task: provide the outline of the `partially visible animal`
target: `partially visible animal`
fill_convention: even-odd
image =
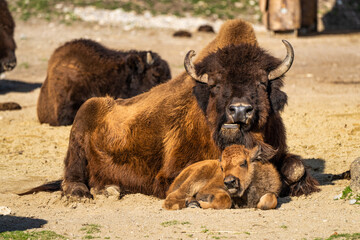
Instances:
[[[16,57],[15,53],[16,45],[14,38],[14,34],[15,24],[10,12],[8,8],[7,2],[4,0],[0,0],[0,73],[7,71],[10,71],[15,68],[16,64]]]
[[[199,26],[198,31],[199,32],[215,33],[215,32],[212,26],[207,24]]]
[[[75,116],[80,106],[88,99],[92,97],[100,97],[109,96],[115,99],[120,98],[129,98],[147,91],[154,86],[165,82],[171,78],[170,70],[166,61],[161,58],[158,54],[150,51],[117,51],[109,49],[96,42],[91,40],[80,39],[71,41],[56,49],[49,61],[48,66],[47,76],[42,86],[37,105],[37,112],[38,118],[41,123],[48,123],[53,126],[66,125],[72,124]]]
[[[195,207],[219,209],[225,209],[233,207],[238,208],[250,208],[254,207],[265,210],[277,208],[277,197],[281,189],[281,182],[279,173],[273,165],[268,162],[277,152],[268,145],[263,144],[263,147],[257,146],[252,149],[247,149],[242,145],[231,145],[223,150],[220,160],[206,160],[195,163],[187,167],[177,176],[167,192],[167,196],[163,204],[163,208],[170,210],[176,210],[188,207]]]
[[[193,35],[189,32],[184,30],[181,30],[177,31],[173,33],[173,37],[184,37],[191,38],[192,36]]]
[[[240,20],[226,22],[218,35],[200,54],[195,65],[191,62],[195,51],[189,51],[184,60],[186,72],[171,80],[133,98],[115,100],[108,97],[90,99],[83,104],[77,114],[71,130],[68,150],[65,159],[65,171],[61,187],[64,195],[91,198],[89,188],[102,189],[107,185],[116,185],[131,192],[143,193],[165,199],[167,190],[175,178],[185,167],[202,160],[219,158],[220,152],[228,146],[239,143],[249,149],[265,143],[278,150],[275,156],[270,160],[281,174],[281,179],[288,194],[293,195],[309,194],[318,190],[316,181],[306,170],[300,157],[288,153],[285,130],[280,113],[287,102],[287,95],[281,90],[285,73],[290,69],[294,58],[294,53],[291,44],[284,40],[287,55],[283,61],[275,58],[259,47],[251,25]]]

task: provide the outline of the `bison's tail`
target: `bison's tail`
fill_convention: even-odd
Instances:
[[[297,182],[290,185],[290,196],[294,196],[307,195],[311,194],[311,193],[320,191],[320,189],[318,187],[319,184],[317,180],[311,176],[307,169],[305,172],[305,173],[301,179]]]
[[[346,171],[340,174],[332,175],[331,181],[332,180],[340,180],[344,179],[349,180],[351,179],[351,174],[349,169],[348,171]]]
[[[58,181],[53,181],[39,186],[31,189],[25,192],[17,194],[20,196],[31,194],[39,192],[52,192],[61,190],[61,185],[63,180],[56,180]]]

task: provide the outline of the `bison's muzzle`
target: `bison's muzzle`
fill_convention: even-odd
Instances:
[[[14,52],[11,52],[11,53],[7,55],[9,56],[0,60],[0,72],[10,71],[14,69],[16,67],[17,63],[16,57]]]

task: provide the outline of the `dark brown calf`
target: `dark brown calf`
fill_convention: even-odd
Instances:
[[[272,164],[267,161],[277,153],[270,146],[258,147],[249,150],[241,145],[233,145],[226,148],[223,152],[221,158],[221,163],[217,160],[207,160],[198,162],[189,166],[182,171],[174,181],[167,192],[167,196],[164,202],[163,207],[170,210],[175,210],[184,208],[188,206],[199,206],[202,208],[226,209],[232,207],[239,208],[254,207],[265,210],[277,207],[277,197],[280,191],[281,187],[280,175]]]
[[[130,51],[126,52],[110,50],[96,42],[89,40],[80,39],[71,41],[56,49],[49,61],[47,75],[39,96],[37,107],[38,118],[41,123],[48,123],[54,126],[72,124],[75,116],[80,106],[88,99],[92,97],[96,97],[109,96],[113,98],[129,98],[146,91],[158,84],[165,82],[171,78],[170,70],[166,61],[162,59],[158,54],[148,51]]]

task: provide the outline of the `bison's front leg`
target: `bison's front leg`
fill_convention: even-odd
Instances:
[[[283,164],[281,167],[280,171],[283,177],[285,189],[282,190],[282,195],[287,192],[292,196],[299,196],[304,194],[307,195],[321,190],[317,187],[319,184],[316,179],[314,179],[306,169],[300,157],[292,154],[286,154],[284,158]]]
[[[65,169],[64,179],[62,183],[62,190],[64,195],[68,196],[81,197],[92,198],[92,196],[87,185],[88,181],[88,177],[87,162],[84,149],[83,148],[84,145],[82,139],[84,138],[76,132],[76,126],[73,126],[70,136],[69,148],[64,162],[65,166],[64,171]]]

